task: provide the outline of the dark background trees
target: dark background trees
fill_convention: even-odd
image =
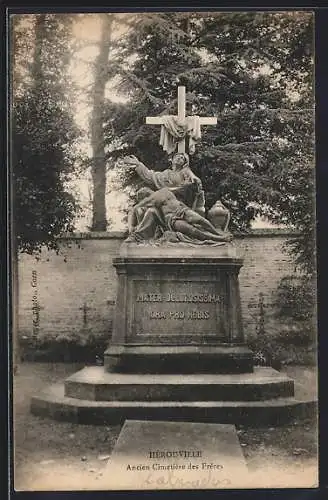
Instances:
[[[184,13],[148,13],[121,18],[111,14],[102,14],[98,38],[85,31],[85,46],[92,44],[86,67],[88,78],[78,82],[88,108],[90,119],[82,136],[75,123],[82,106],[72,83],[70,64],[80,58],[76,53],[74,28],[81,16],[62,14],[16,15],[11,18],[12,68],[11,146],[13,183],[13,279],[17,281],[17,250],[32,253],[40,251],[42,246],[57,248],[56,236],[73,229],[78,207],[75,197],[67,187],[67,181],[76,176],[77,165],[81,164],[91,172],[93,190],[91,231],[107,230],[113,214],[106,212],[106,183],[108,170],[114,167],[116,158],[129,153],[135,154],[151,168],[164,170],[170,162],[159,145],[159,127],[145,125],[146,116],[177,113],[177,87],[184,84],[187,89],[187,113],[218,117],[218,127],[203,127],[201,140],[191,158],[191,166],[204,183],[207,210],[219,198],[232,212],[231,228],[234,233],[246,232],[257,215],[267,216],[271,221],[289,225],[298,230],[297,235],[289,240],[289,248],[303,271],[314,275],[315,224],[314,193],[313,15],[305,12]],[[292,296],[308,296],[309,322],[314,314],[313,297],[305,292],[310,282],[307,276],[296,293],[295,283],[281,283],[281,302]],[[79,149],[81,144],[85,151],[90,146],[90,157],[82,164]],[[132,180],[126,171],[120,177],[126,185]]]
[[[43,245],[58,250],[56,237],[63,232],[72,230],[78,206],[74,197],[66,188],[65,183],[73,173],[78,151],[75,146],[79,133],[75,124],[71,105],[72,89],[68,74],[72,18],[67,15],[39,14],[41,15],[14,15],[11,19],[11,92],[10,96],[11,108],[10,112],[11,206],[11,232],[12,310],[11,324],[12,332],[14,367],[15,372],[19,363],[18,322],[18,259],[20,251],[31,254],[40,252]]]
[[[50,248],[57,248],[56,236],[73,228],[73,223],[78,207],[75,199],[64,184],[74,172],[74,164],[79,155],[76,143],[79,136],[71,106],[72,100],[72,88],[68,73],[68,67],[70,60],[70,47],[72,18],[67,15],[40,14],[33,16],[16,16],[12,17],[13,29],[13,67],[16,71],[12,82],[11,137],[11,152],[13,183],[13,216],[16,244],[20,251],[31,253],[40,250],[42,245],[46,245]],[[29,35],[29,48],[22,43],[27,31]],[[29,23],[29,30],[23,27]]]
[[[235,232],[248,230],[256,215],[265,215],[272,221],[291,225],[301,233],[290,242],[298,264],[308,271],[313,270],[314,212],[313,44],[313,19],[310,13],[285,13],[178,13],[152,14],[141,16],[122,44],[121,59],[116,71],[121,75],[118,91],[127,93],[128,104],[113,117],[113,105],[108,101],[104,114],[104,127],[114,130],[122,151],[134,153],[151,168],[166,168],[169,160],[159,147],[159,127],[145,126],[145,116],[177,113],[177,85],[185,85],[187,89],[187,113],[218,117],[218,127],[203,127],[202,139],[191,159],[192,168],[202,179],[206,194],[207,210],[219,198],[232,212],[231,228]],[[110,159],[123,152],[113,149],[107,154]],[[127,67],[126,60],[134,61]]]
[[[191,159],[192,168],[202,179],[205,190],[207,210],[219,198],[232,212],[231,228],[235,233],[247,231],[256,216],[263,215],[276,222],[292,225],[300,233],[289,242],[297,263],[308,271],[312,271],[315,227],[314,204],[313,63],[313,15],[305,12],[178,13],[150,13],[120,18],[113,14],[102,14],[101,33],[95,45],[94,59],[88,68],[93,82],[85,91],[90,105],[89,137],[92,153],[89,163],[93,184],[93,215],[90,230],[105,230],[111,217],[106,211],[106,171],[114,165],[116,158],[126,153],[134,153],[151,168],[162,169],[168,167],[168,158],[159,145],[159,126],[146,126],[144,117],[177,112],[177,87],[184,84],[187,89],[187,113],[218,117],[218,127],[203,127],[201,141]],[[65,180],[73,175],[78,155],[75,145],[78,134],[74,120],[74,94],[67,67],[74,56],[72,26],[79,18],[69,15],[43,14],[13,17],[13,54],[14,94],[12,119],[13,145],[13,171],[16,179],[15,192],[15,215],[18,241],[22,250],[31,251],[44,243],[55,245],[55,235],[73,228],[74,214],[77,208],[76,200],[65,188]],[[125,102],[116,103],[105,89],[117,80],[116,93],[126,98]],[[30,20],[30,28],[23,27],[27,16]]]

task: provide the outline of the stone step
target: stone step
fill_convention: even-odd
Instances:
[[[162,489],[177,489],[244,488],[250,484],[249,472],[235,426],[230,424],[187,422],[126,420],[121,430],[103,474],[97,484],[100,488],[110,490],[155,490],[157,485]]]
[[[186,335],[167,335],[163,333],[159,336],[147,337],[148,344],[144,345],[135,343],[117,345],[113,344],[109,346],[104,355],[104,363],[107,371],[122,373],[136,373],[140,374],[151,373],[191,374],[200,373],[253,373],[253,352],[244,345],[237,345],[213,343],[213,337],[204,335],[193,335],[193,341],[189,340],[189,344],[185,345],[183,339]],[[213,336],[218,337],[218,332]]]
[[[245,374],[192,374],[188,375],[174,374],[134,374],[110,373],[103,367],[86,367],[65,380],[65,396],[84,400],[99,401],[158,401],[162,402],[167,401],[255,401],[283,397],[294,397],[294,381],[285,375],[269,367],[255,367],[254,372]]]
[[[285,423],[295,418],[301,418],[315,415],[317,403],[315,398],[306,396],[270,399],[262,401],[145,401],[100,401],[84,400],[65,396],[64,389],[64,384],[57,384],[34,396],[31,401],[31,412],[35,415],[75,423],[85,424],[104,425],[122,424],[126,419],[155,420],[166,420],[244,424],[253,426]]]

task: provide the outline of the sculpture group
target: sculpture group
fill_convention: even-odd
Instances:
[[[156,172],[149,169],[134,156],[125,157],[123,161],[128,165],[133,167],[146,186],[137,191],[137,202],[129,214],[128,222],[129,230],[128,242],[138,242],[149,241],[161,243],[166,242],[181,242],[189,244],[209,244],[213,245],[223,244],[231,240],[231,234],[227,231],[217,227],[204,217],[205,211],[205,199],[201,180],[191,170],[189,164],[189,156],[185,153],[178,153],[173,157],[172,169],[167,169],[161,172]]]
[[[157,172],[149,169],[133,155],[122,158],[121,163],[133,167],[144,185],[137,193],[137,202],[129,214],[128,220],[129,234],[126,242],[131,243],[153,242],[158,243],[169,242],[196,245],[222,245],[231,240],[232,236],[227,230],[229,216],[228,212],[222,205],[216,206],[214,211],[225,212],[224,223],[216,223],[215,219],[209,220],[205,217],[205,200],[202,182],[192,171],[189,164],[189,157],[185,152],[187,138],[189,142],[189,151],[194,152],[195,144],[201,137],[200,125],[211,125],[216,124],[216,117],[185,116],[186,103],[184,87],[178,87],[178,115],[165,115],[158,117],[147,117],[146,123],[152,125],[157,124],[161,126],[160,144],[168,154],[173,153],[177,146],[178,153],[174,155],[172,162],[172,168]]]

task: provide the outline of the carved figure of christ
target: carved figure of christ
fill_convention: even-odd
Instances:
[[[186,108],[185,87],[180,85],[178,88],[178,118],[179,122],[184,123],[186,120]],[[217,117],[200,117],[199,121],[200,125],[217,125]],[[151,125],[163,125],[163,119],[160,115],[156,117],[146,117],[146,124]],[[184,137],[182,140],[178,142],[178,153],[185,153],[186,145]]]

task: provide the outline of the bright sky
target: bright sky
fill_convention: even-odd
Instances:
[[[86,14],[76,21],[73,32],[77,41],[81,43],[81,49],[77,51],[71,63],[70,71],[74,82],[79,90],[79,98],[76,104],[75,115],[77,123],[85,132],[86,136],[82,147],[91,158],[92,152],[89,140],[87,135],[89,115],[91,110],[87,97],[87,92],[91,87],[93,83],[92,64],[98,53],[98,43],[100,39],[102,21],[100,15],[94,14]],[[126,206],[128,199],[127,195],[120,191],[115,190],[113,183],[115,183],[115,173],[109,172],[107,176],[107,184],[106,207],[108,216],[112,222],[111,229],[116,230],[126,229],[126,225],[123,221],[122,207]],[[92,184],[90,172],[86,172],[79,180],[71,184],[71,187],[79,198],[83,209],[83,216],[78,219],[76,225],[77,230],[82,231],[86,231],[91,224],[92,214],[91,204],[92,196]],[[126,14],[115,14],[116,21],[114,26],[113,35],[114,40],[125,34],[127,27],[123,23],[129,19],[130,15]],[[116,82],[115,80],[109,82],[106,88],[106,97],[115,102],[123,102],[127,99],[112,89]]]

